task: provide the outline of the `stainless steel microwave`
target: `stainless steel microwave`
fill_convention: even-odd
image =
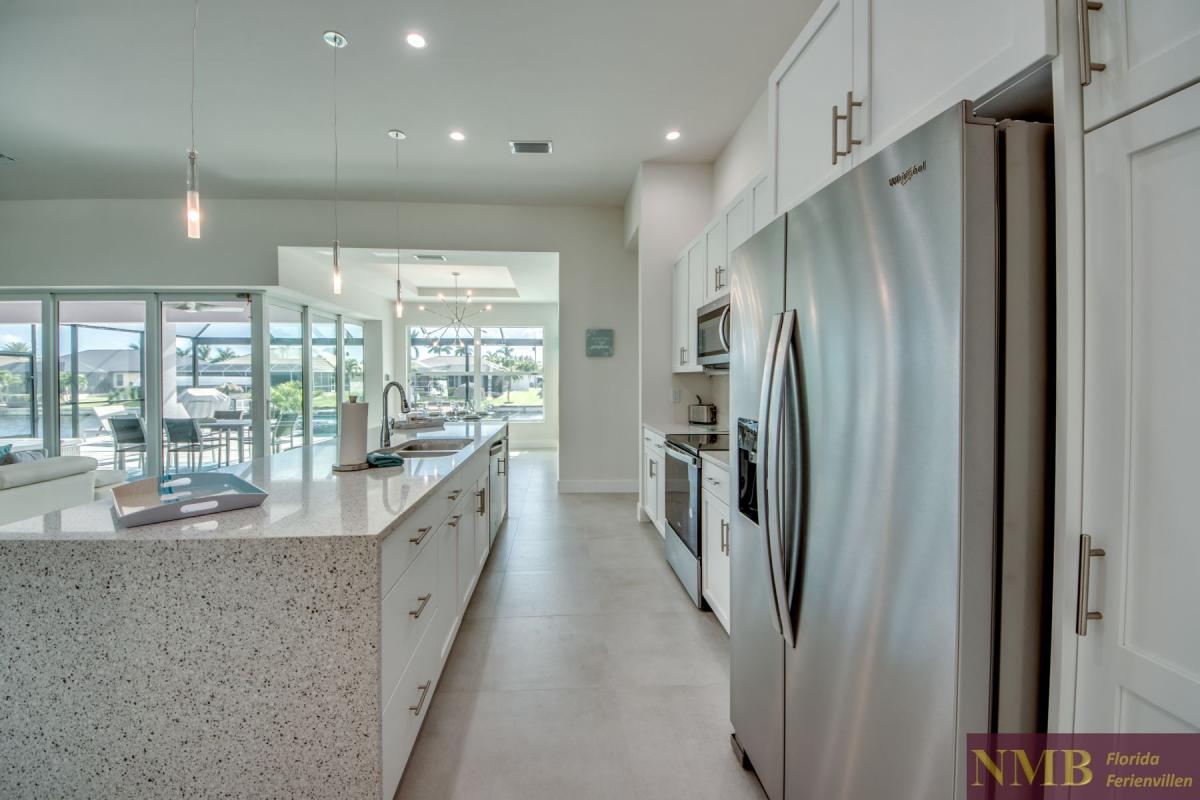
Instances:
[[[709,369],[728,369],[730,358],[730,308],[729,299],[727,295],[701,307],[697,312],[697,363]]]

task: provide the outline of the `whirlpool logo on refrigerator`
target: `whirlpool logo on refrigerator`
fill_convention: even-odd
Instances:
[[[1150,790],[1157,799],[1196,799],[1200,792],[1200,734],[969,734],[967,738],[966,780],[968,800],[1040,800],[1070,796],[1071,800],[1112,800],[1144,798]]]
[[[916,176],[922,173],[926,170],[927,162],[923,161],[918,164],[912,165],[902,172],[891,177],[888,181],[889,187],[904,186]]]

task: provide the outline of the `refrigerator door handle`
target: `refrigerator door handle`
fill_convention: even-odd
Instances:
[[[784,426],[780,436],[787,436],[790,443],[787,471],[780,467],[776,475],[782,487],[780,497],[796,506],[790,512],[780,517],[787,522],[780,529],[780,571],[783,578],[783,589],[780,598],[781,620],[786,624],[791,635],[790,640],[794,647],[799,625],[800,601],[802,597],[804,576],[804,559],[808,497],[808,418],[805,397],[804,366],[798,314],[792,310],[793,325],[791,335],[780,343],[785,356],[786,404],[781,410]]]
[[[775,315],[772,320],[767,342],[760,397],[759,422],[756,459],[758,472],[756,486],[760,527],[767,545],[764,549],[767,555],[767,572],[773,607],[771,623],[776,632],[782,633],[776,589],[775,570],[770,543],[772,539],[773,503],[774,491],[767,491],[772,478],[774,466],[771,460],[775,450],[770,444],[773,437],[775,411],[773,406],[776,357],[784,315]]]
[[[783,437],[788,429],[789,421],[784,418],[786,413],[790,419],[789,409],[784,408],[784,388],[793,356],[792,342],[796,324],[796,313],[793,309],[782,314],[781,327],[774,351],[774,358],[770,405],[771,415],[771,426],[768,432],[769,502],[767,517],[770,522],[767,532],[767,542],[770,561],[772,586],[778,620],[785,640],[789,646],[794,646],[794,632],[788,601],[783,542],[785,517],[784,504],[790,501],[783,466]]]

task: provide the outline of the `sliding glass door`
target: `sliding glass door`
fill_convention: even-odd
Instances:
[[[338,435],[338,368],[339,358],[338,335],[338,320],[311,310],[311,354],[310,358],[312,381],[312,439],[314,443],[328,440]]]
[[[304,445],[304,399],[306,394],[303,320],[301,310],[271,304],[268,308],[269,332],[268,358],[270,381],[269,420],[269,437],[270,452],[279,452]]]
[[[38,300],[17,300],[13,301],[0,301],[0,444],[10,444],[19,450],[40,448],[43,433],[42,398],[42,302]]]
[[[252,345],[252,312],[249,297],[212,297],[204,299],[164,299],[161,304],[162,326],[162,375],[163,463],[172,471],[208,469],[250,460],[256,431],[253,416],[256,359]]]
[[[95,458],[102,469],[124,468],[134,477],[147,473],[146,366],[146,302],[142,300],[83,300],[59,300],[56,358],[59,431],[59,453],[63,455],[83,455]]]

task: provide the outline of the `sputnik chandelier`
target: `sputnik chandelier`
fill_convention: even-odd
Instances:
[[[438,298],[441,303],[441,308],[419,306],[420,310],[431,314],[446,322],[432,334],[432,346],[439,347],[442,338],[453,335],[456,347],[462,347],[462,330],[466,330],[470,339],[471,326],[467,324],[473,318],[493,308],[490,304],[481,306],[473,303],[471,289],[465,291],[465,302],[460,302],[459,280],[461,273],[453,271],[454,285],[453,302],[448,301],[444,294],[439,293]]]

